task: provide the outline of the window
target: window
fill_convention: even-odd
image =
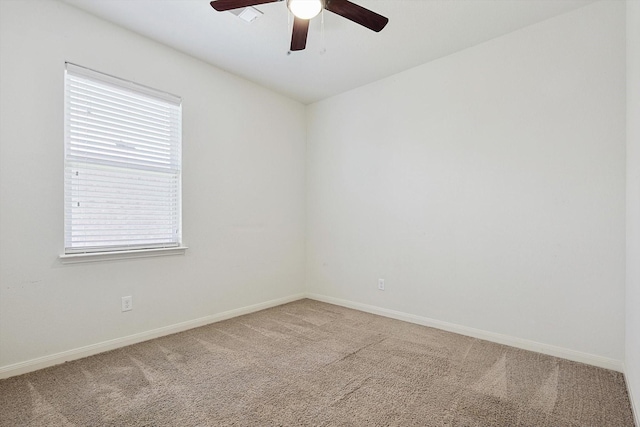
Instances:
[[[107,252],[180,247],[181,243],[181,98],[67,63],[65,77],[65,254],[102,253]]]

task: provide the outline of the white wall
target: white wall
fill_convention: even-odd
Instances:
[[[304,274],[304,207],[305,109],[302,105],[56,1],[1,1],[0,11],[0,368],[57,353],[303,292]],[[184,241],[189,248],[185,256],[153,258],[62,266],[57,259],[63,248],[63,75],[65,60],[179,95],[183,97]],[[120,313],[120,297],[133,295],[134,311]]]
[[[640,422],[640,1],[627,1],[627,264],[626,307],[626,348],[625,367],[626,379],[631,392],[638,422]]]
[[[625,227],[625,2],[601,2],[566,14],[310,106],[308,112],[307,171],[307,289],[309,293],[406,313],[581,352],[622,363],[624,354]],[[386,278],[386,291],[377,291],[377,278]]]

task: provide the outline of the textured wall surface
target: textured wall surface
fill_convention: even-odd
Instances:
[[[305,106],[205,64],[190,57],[56,1],[0,1],[0,183],[0,367],[162,327],[303,292],[304,277],[304,194]],[[153,258],[62,266],[57,259],[63,250],[63,107],[65,60],[183,97],[183,238],[189,248],[185,256]],[[133,312],[120,312],[120,297],[133,295]]]
[[[625,11],[624,2],[599,2],[310,106],[307,154],[307,290],[312,293],[384,308],[603,357],[622,362],[624,355],[625,233]],[[386,291],[377,291],[377,278],[386,278]]]

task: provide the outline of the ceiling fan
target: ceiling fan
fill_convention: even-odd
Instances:
[[[290,50],[297,51],[305,49],[309,24],[309,20],[319,14],[323,8],[339,15],[376,32],[380,31],[385,27],[389,20],[385,17],[365,8],[346,0],[286,0],[288,9],[293,13],[294,17],[293,27]],[[215,0],[210,2],[211,6],[218,11],[224,11],[274,2],[285,1],[285,0]]]

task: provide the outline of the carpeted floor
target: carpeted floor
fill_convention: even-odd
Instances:
[[[397,426],[634,426],[623,375],[619,373],[310,300],[296,302],[20,376],[0,381],[0,426]]]

